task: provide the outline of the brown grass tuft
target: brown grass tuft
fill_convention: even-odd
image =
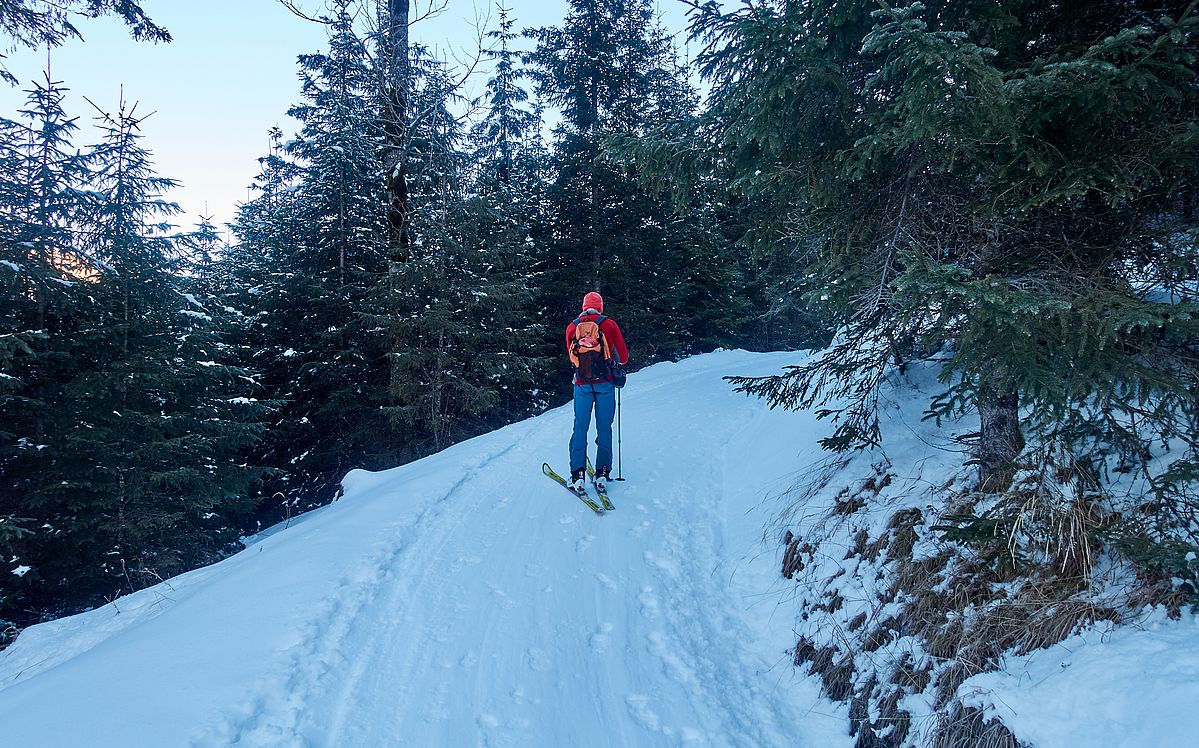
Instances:
[[[1021,748],[1021,744],[1002,722],[996,719],[984,720],[983,712],[976,708],[956,705],[951,711],[940,718],[931,743],[932,748]]]
[[[837,658],[838,650],[832,646],[818,647],[802,636],[795,649],[793,661],[796,666],[807,664],[811,673],[821,678],[824,690],[833,700],[846,701],[854,691],[852,683],[855,670],[853,655],[846,652],[845,657]]]
[[[893,515],[888,524],[888,529],[891,535],[891,540],[887,549],[887,554],[890,560],[895,561],[910,560],[914,546],[919,539],[919,535],[915,528],[923,522],[923,513],[918,509],[911,508],[899,511]]]
[[[1175,594],[1168,580],[1098,600],[1093,575],[1103,549],[1095,531],[1111,520],[1084,494],[1065,496],[1054,487],[1027,480],[1003,497],[983,496],[952,481],[934,495],[947,514],[999,517],[994,534],[985,529],[948,541],[926,529],[926,511],[910,504],[891,513],[883,529],[875,537],[860,519],[843,519],[857,512],[880,511],[880,504],[871,500],[892,482],[881,470],[858,484],[844,487],[805,543],[789,533],[784,540],[783,575],[811,585],[801,613],[820,641],[801,638],[794,651],[796,665],[807,665],[831,699],[848,702],[851,734],[857,748],[895,748],[910,741],[912,717],[900,706],[905,695],[919,694],[933,702],[931,745],[941,748],[1020,748],[1017,738],[999,720],[962,705],[957,694],[967,678],[999,667],[1005,654],[1023,654],[1052,645],[1099,621],[1118,622],[1137,593],[1177,611],[1185,606],[1185,596]],[[797,574],[810,569],[811,559],[833,546],[825,541],[846,542],[845,563],[816,581]],[[843,599],[866,595],[870,607],[851,616]]]
[[[815,548],[811,543],[801,542],[800,538],[787,531],[783,541],[786,546],[783,557],[782,566],[782,575],[788,579],[792,579],[795,574],[803,570],[806,565],[804,558],[806,556],[810,559],[814,554]]]
[[[890,682],[910,693],[921,693],[927,688],[931,681],[931,672],[927,663],[922,666],[916,666],[911,653],[905,652],[900,658],[896,665]]]

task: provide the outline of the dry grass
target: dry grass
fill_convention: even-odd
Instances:
[[[888,617],[872,628],[861,644],[864,651],[873,653],[894,641],[901,635],[902,626],[900,620],[895,617]]]
[[[1021,744],[1011,732],[997,719],[985,720],[982,712],[976,708],[957,705],[939,718],[931,743],[932,748],[1021,748]]]
[[[895,748],[907,744],[913,717],[899,706],[906,694],[927,694],[935,706],[933,744],[939,747],[1019,748],[1019,741],[1002,723],[958,702],[957,691],[967,678],[999,667],[1005,653],[1022,654],[1052,645],[1098,621],[1120,621],[1120,605],[1095,603],[1092,576],[1101,549],[1093,539],[1094,530],[1107,520],[1093,505],[1081,500],[1055,504],[1045,492],[1021,493],[1007,497],[1017,511],[1010,536],[995,538],[1001,546],[1039,538],[1038,563],[1017,570],[995,563],[993,557],[929,535],[924,511],[910,506],[894,512],[876,538],[865,527],[843,528],[849,515],[862,510],[891,480],[882,474],[841,492],[829,516],[852,539],[843,560],[872,565],[885,583],[873,592],[874,615],[857,608],[852,616],[844,611],[845,584],[833,582],[853,569],[869,580],[870,573],[849,562],[823,580],[807,580],[825,588],[819,600],[809,600],[804,617],[820,626],[834,626],[838,636],[824,645],[802,637],[795,650],[795,665],[808,665],[831,698],[849,702],[850,729],[857,748]],[[797,579],[822,549],[821,538],[811,537],[803,542],[788,534],[783,565],[784,576]],[[971,512],[978,495],[952,496],[957,506]],[[890,603],[899,604],[899,613],[879,614]]]
[[[916,664],[910,652],[905,652],[900,657],[895,667],[891,680],[893,684],[912,693],[921,693],[927,688],[931,681],[931,671],[926,667],[921,667]]]
[[[833,700],[846,701],[853,694],[853,678],[855,671],[855,664],[852,654],[846,653],[839,658],[837,648],[833,646],[818,647],[802,636],[796,646],[793,661],[796,666],[808,664],[811,672],[821,678],[824,690]]]
[[[895,688],[882,689],[882,697],[871,703],[871,696],[880,692],[880,684],[872,676],[849,703],[850,735],[856,738],[854,748],[895,748],[902,745],[907,738],[911,727],[911,715],[899,708],[899,703],[905,694],[903,690]],[[877,716],[871,718],[872,705]]]
[[[1138,569],[1138,587],[1130,594],[1130,605],[1137,607],[1162,607],[1172,619],[1176,620],[1180,618],[1182,610],[1194,603],[1193,597],[1186,591],[1179,588],[1169,574],[1156,570]]]
[[[923,513],[918,509],[912,508],[899,511],[889,521],[887,527],[891,532],[887,552],[889,559],[893,561],[908,560],[912,559],[912,551],[919,538],[916,526],[923,523]]]
[[[868,477],[854,489],[849,486],[842,488],[834,498],[833,505],[833,510],[837,515],[848,516],[868,506],[870,500],[877,496],[893,482],[893,476],[889,473],[882,472]]]
[[[1014,494],[1009,501],[1015,506],[1009,535],[1004,539],[1011,554],[1015,555],[1023,542],[1039,552],[1043,561],[1062,576],[1090,578],[1100,548],[1094,539],[1095,531],[1111,520],[1091,501],[1080,498],[1069,498],[1039,488]]]
[[[786,579],[791,579],[806,567],[805,556],[810,559],[815,554],[815,548],[812,544],[805,542],[788,530],[784,538],[785,549],[782,564],[782,574]]]

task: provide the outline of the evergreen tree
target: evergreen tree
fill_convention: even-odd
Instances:
[[[536,291],[547,280],[539,268],[541,249],[549,244],[552,231],[546,198],[548,161],[542,135],[543,107],[532,102],[523,82],[530,77],[513,45],[520,38],[508,10],[499,6],[499,28],[488,34],[494,46],[485,52],[496,64],[483,96],[487,113],[470,131],[472,173],[462,220],[463,242],[479,244],[488,265],[482,279],[488,304],[497,305],[493,311],[478,310],[473,313],[485,319],[499,314],[509,320],[503,336],[490,335],[475,342],[490,354],[504,355],[504,377],[497,382],[501,403],[490,421],[496,425],[533,413],[548,405],[545,395],[545,382],[560,351],[556,336],[548,333],[544,297]]]
[[[84,158],[71,153],[66,124],[54,85],[33,91],[30,136],[20,152],[33,188],[16,204],[11,223],[30,238],[17,242],[32,273],[17,276],[28,290],[22,325],[38,334],[16,369],[22,395],[5,401],[13,432],[3,440],[4,503],[28,520],[13,549],[26,570],[4,597],[5,610],[23,620],[69,610],[219,558],[237,538],[252,472],[236,459],[237,451],[255,435],[254,419],[237,397],[244,390],[235,370],[223,365],[197,298],[181,289],[179,247],[165,218],[178,209],[158,196],[172,182],[154,176],[147,151],[140,145],[139,118],[123,107],[116,116],[102,118],[104,141]],[[61,287],[70,304],[35,289],[38,283]]]
[[[812,3],[770,2],[725,14],[710,6],[697,17],[695,31],[710,44],[701,62],[714,87],[691,162],[722,161],[746,200],[768,206],[760,220],[797,268],[793,287],[817,306],[838,336],[828,352],[780,377],[742,383],[779,404],[810,406],[841,400],[824,411],[840,419],[830,447],[845,448],[877,440],[877,387],[887,371],[914,357],[943,356],[946,393],[932,400],[930,416],[976,411],[981,422],[974,453],[983,489],[1007,489],[1029,434],[1035,436],[1033,459],[1052,459],[1082,487],[1101,485],[1109,458],[1147,467],[1151,444],[1172,444],[1175,457],[1155,491],[1177,510],[1192,466],[1196,371],[1194,318],[1196,138],[1196,6],[1187,2],[1087,3],[1068,13],[1034,2],[927,2],[892,8],[856,0]],[[655,157],[664,169],[668,148]]]
[[[702,349],[696,342],[730,338],[720,319],[699,314],[704,296],[699,287],[711,283],[710,294],[735,300],[737,275],[728,251],[712,252],[700,213],[674,215],[666,196],[645,186],[629,167],[611,158],[604,145],[613,135],[639,136],[664,119],[683,119],[693,108],[697,99],[678,63],[670,39],[654,20],[649,0],[573,1],[563,25],[532,31],[537,47],[529,56],[542,100],[563,112],[552,155],[553,182],[547,194],[553,207],[554,240],[544,262],[547,275],[545,306],[561,321],[569,320],[586,290],[600,290],[621,321],[642,360],[675,357]],[[691,331],[704,328],[709,332],[694,336]]]
[[[258,490],[271,471],[260,457],[266,425],[279,408],[279,403],[268,399],[259,372],[249,367],[254,357],[246,345],[247,321],[240,311],[228,303],[237,281],[226,261],[231,249],[218,233],[210,217],[202,216],[194,231],[176,237],[185,258],[185,272],[177,277],[178,293],[187,303],[176,320],[177,337],[186,343],[189,350],[204,359],[203,372],[208,378],[197,382],[207,400],[221,408],[232,407],[225,430],[231,437],[219,455],[226,468],[236,466],[238,476],[234,483],[237,493],[219,515],[231,529],[243,531],[254,528],[255,514],[262,504]],[[209,410],[209,419],[216,420],[218,407]]]
[[[13,273],[6,329],[15,335],[40,337],[49,329],[57,329],[73,304],[74,280],[89,273],[86,260],[80,256],[73,230],[85,205],[78,187],[89,178],[89,158],[76,152],[70,141],[77,128],[76,120],[67,116],[61,107],[65,89],[47,77],[45,84],[38,84],[28,92],[28,107],[20,112],[26,123],[4,122],[6,174],[2,184],[5,209],[3,227],[7,266]]]
[[[479,433],[499,420],[501,406],[514,404],[506,394],[532,388],[531,356],[523,351],[526,340],[541,338],[528,315],[530,292],[528,258],[522,242],[512,240],[513,219],[486,197],[468,198],[468,172],[459,124],[448,109],[453,92],[444,67],[419,51],[413,67],[417,77],[410,98],[419,114],[409,133],[412,221],[412,250],[410,259],[395,273],[401,293],[394,320],[393,373],[392,395],[408,441],[404,457],[418,457]]]
[[[290,508],[308,508],[330,500],[343,474],[354,467],[380,469],[394,465],[399,443],[387,410],[387,326],[377,324],[377,288],[386,286],[386,230],[380,166],[381,126],[374,74],[367,63],[365,45],[353,30],[351,2],[337,2],[329,19],[329,51],[299,57],[303,101],[289,112],[304,124],[296,138],[263,160],[264,169],[256,185],[262,194],[241,208],[235,227],[240,243],[229,255],[237,291],[227,302],[245,316],[252,367],[261,371],[267,399],[281,403],[259,457],[277,473],[263,491],[282,498]]]
[[[95,199],[83,250],[98,272],[90,294],[96,302],[89,326],[72,337],[77,354],[92,363],[67,383],[58,409],[71,417],[49,457],[47,472],[59,480],[35,494],[37,509],[53,518],[41,575],[77,597],[109,593],[120,588],[136,588],[217,558],[236,540],[238,527],[230,519],[245,509],[252,472],[233,459],[238,449],[254,436],[253,417],[225,393],[237,392],[237,370],[229,368],[206,335],[207,316],[179,291],[180,251],[166,219],[179,209],[159,196],[174,183],[154,175],[148,153],[140,143],[140,119],[122,104],[117,113],[100,118],[104,139],[96,151],[97,165],[91,188]]]
[[[134,0],[60,0],[50,3],[33,0],[0,0],[0,29],[19,45],[34,48],[41,46],[58,47],[70,38],[82,38],[72,22],[72,16],[98,17],[104,15],[116,15],[124,21],[134,39],[168,42],[172,39],[167,30],[154,23]],[[0,67],[0,77],[14,85],[18,82],[5,68]]]
[[[72,338],[81,326],[77,313],[90,307],[86,281],[93,272],[83,258],[74,230],[81,222],[86,205],[79,187],[89,179],[89,158],[78,153],[71,141],[78,125],[62,108],[64,88],[49,78],[30,89],[21,120],[0,122],[3,150],[0,174],[0,287],[2,293],[0,341],[0,516],[6,516],[6,560],[13,559],[18,568],[27,566],[26,549],[37,514],[29,497],[55,480],[44,472],[47,446],[63,429],[64,417],[57,406],[64,399],[63,384],[87,364],[75,356]],[[36,567],[31,575],[0,575],[0,617],[24,601],[26,591],[40,584]]]
[[[494,73],[487,83],[482,99],[486,107],[486,116],[471,129],[470,138],[473,149],[472,159],[478,175],[476,179],[481,187],[494,186],[501,189],[511,185],[517,176],[536,177],[540,165],[542,118],[540,108],[528,109],[529,95],[520,82],[527,77],[527,71],[520,67],[520,54],[512,45],[521,37],[514,29],[516,21],[509,16],[510,10],[498,5],[499,27],[486,35],[496,46],[485,51],[485,56],[495,63]]]

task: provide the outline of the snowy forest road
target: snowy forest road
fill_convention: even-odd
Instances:
[[[775,539],[762,537],[796,464],[795,429],[812,427],[808,415],[769,411],[759,402],[731,392],[722,375],[774,371],[795,356],[725,352],[644,370],[630,378],[623,405],[624,481],[611,484],[615,511],[598,518],[539,473],[543,459],[564,469],[571,414],[566,407],[461,444],[419,462],[381,473],[352,472],[344,498],[218,565],[172,580],[173,590],[130,595],[120,624],[109,607],[30,630],[0,660],[0,724],[23,745],[129,746],[759,746],[848,745],[843,719],[790,664],[791,611],[777,571]],[[35,647],[57,645],[65,652],[57,666],[34,665]],[[84,704],[70,724],[46,718],[63,701]],[[110,684],[87,698],[71,694],[99,682]]]

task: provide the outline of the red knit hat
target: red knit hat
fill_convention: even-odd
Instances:
[[[582,310],[594,309],[595,310],[602,313],[603,309],[603,300],[600,294],[596,292],[589,292],[584,297],[582,305]]]

